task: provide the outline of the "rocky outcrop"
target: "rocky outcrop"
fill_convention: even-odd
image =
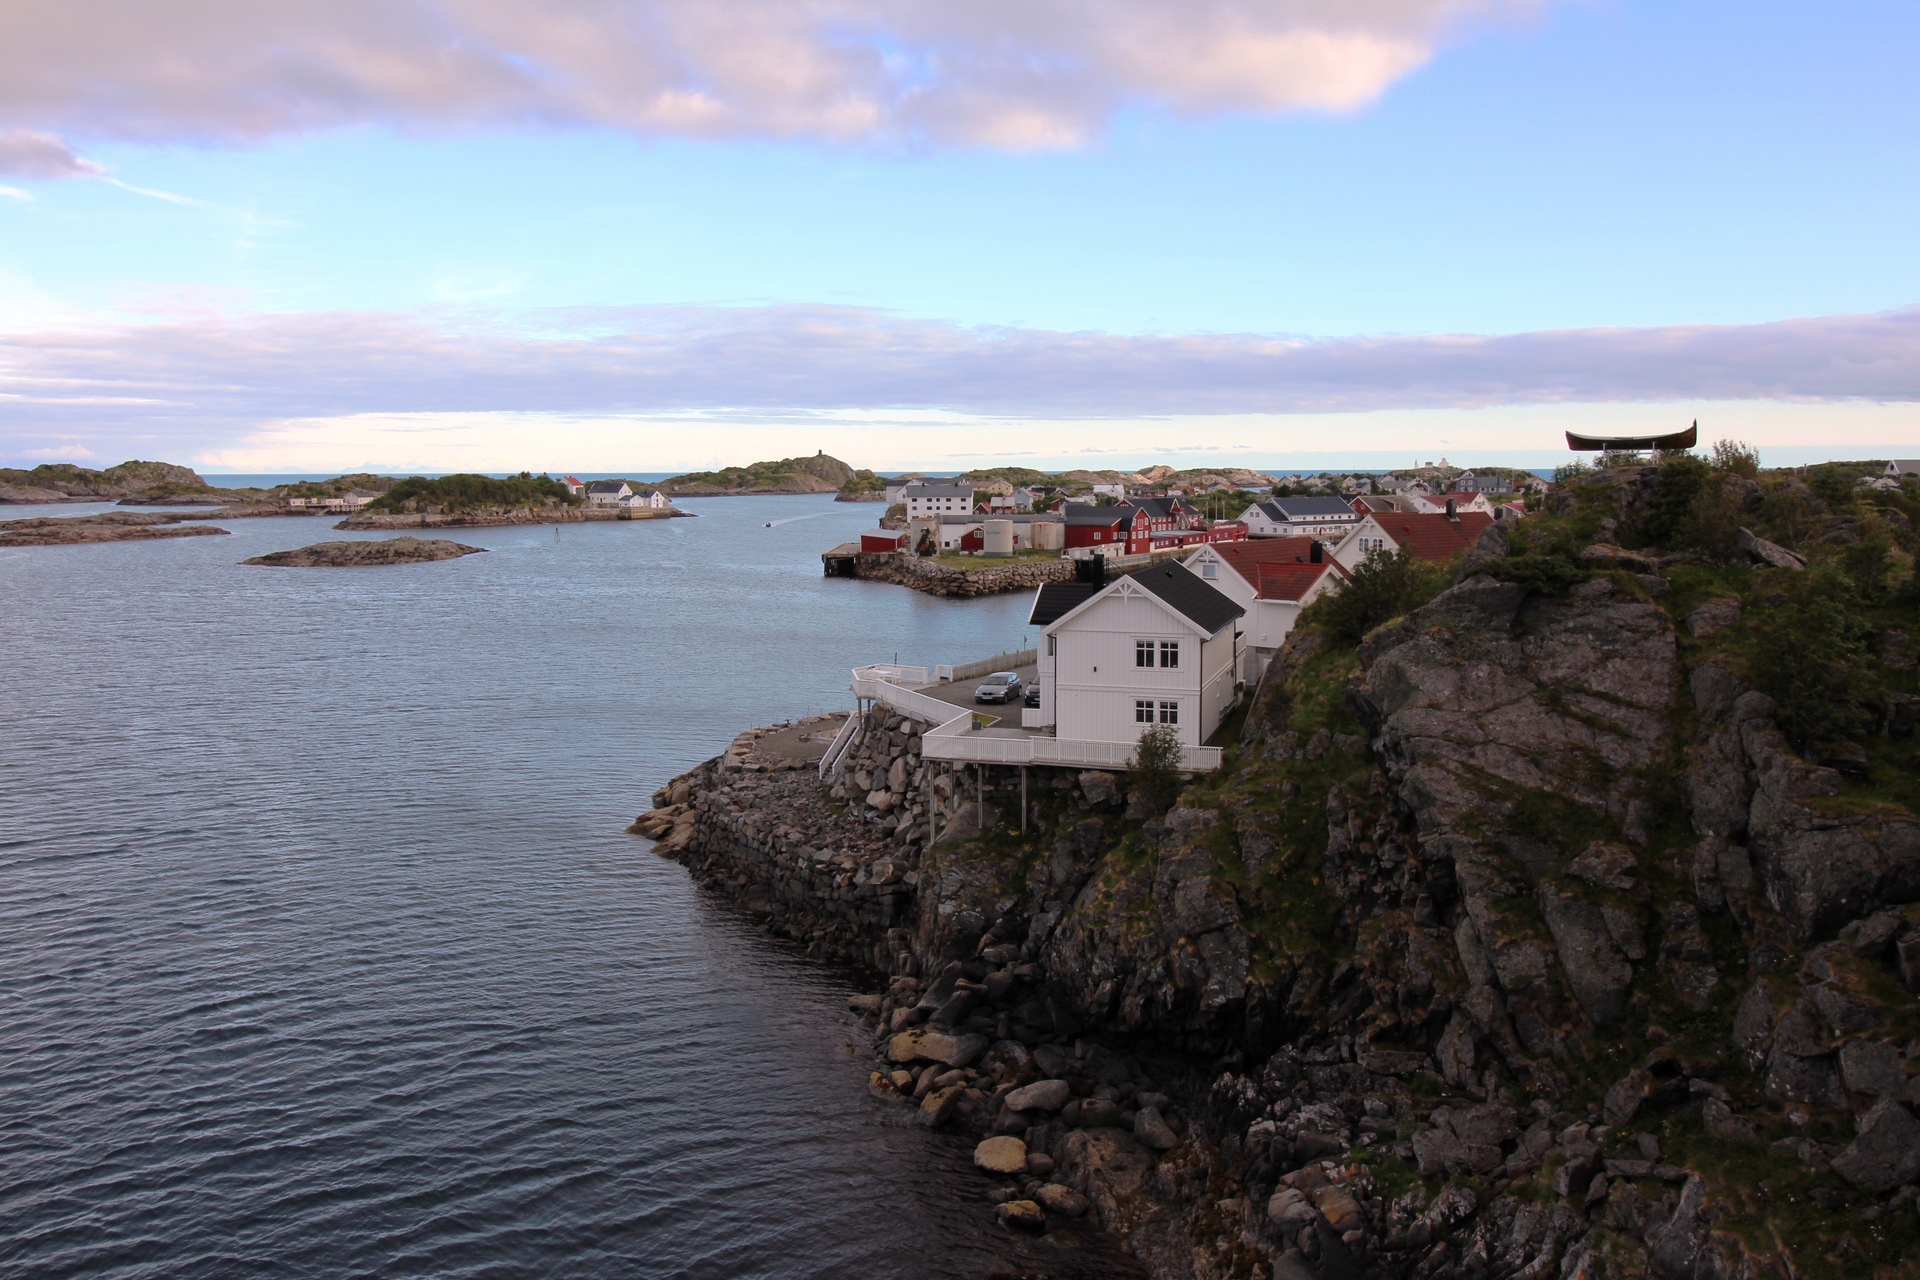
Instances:
[[[242,564],[281,567],[364,567],[440,561],[482,552],[486,549],[444,540],[426,540],[403,537],[376,541],[336,541],[313,544],[304,548],[272,553],[247,559]]]
[[[94,470],[71,464],[44,464],[27,471],[0,467],[0,503],[100,502],[156,494],[189,499],[211,491],[205,480],[188,467],[160,462],[130,460],[104,470]]]
[[[73,545],[88,543],[134,541],[225,534],[227,530],[203,525],[183,526],[176,516],[150,513],[110,512],[91,516],[34,518],[0,522],[0,546],[15,547]]]
[[[517,525],[665,519],[689,515],[672,508],[600,508],[554,504],[528,507],[479,507],[450,512],[427,511],[419,512],[364,511],[341,520],[332,527],[345,531],[368,531],[427,528],[482,527]],[[219,518],[217,513],[205,518]]]
[[[1485,575],[1468,578],[1344,652],[1300,629],[1269,665],[1227,766],[1157,813],[1111,771],[976,774],[919,758],[919,724],[873,711],[831,786],[759,755],[751,738],[659,795],[654,828],[704,882],[728,890],[788,936],[878,971],[854,1005],[874,1031],[873,1094],[923,1123],[968,1134],[984,1197],[1007,1229],[1048,1232],[1086,1221],[1121,1236],[1157,1277],[1787,1277],[1784,1257],[1838,1259],[1835,1274],[1889,1264],[1920,1192],[1913,1150],[1920,1127],[1920,903],[1913,815],[1790,748],[1769,699],[1746,686],[1736,639],[1754,602],[1642,581],[1672,565],[1644,556],[1553,597]],[[1819,1205],[1820,1214],[1787,1220],[1769,1205]]]

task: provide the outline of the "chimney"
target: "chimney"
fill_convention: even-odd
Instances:
[[[1319,540],[1315,540],[1310,544],[1309,563],[1320,564],[1324,562],[1324,544]]]
[[[1456,500],[1450,497],[1446,500],[1445,515],[1448,520],[1457,522],[1458,518],[1456,504]]]

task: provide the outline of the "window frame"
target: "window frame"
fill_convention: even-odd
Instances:
[[[1135,649],[1136,669],[1153,669],[1155,665],[1156,641],[1149,639],[1135,639]]]
[[[1178,700],[1161,700],[1158,704],[1158,723],[1170,726],[1177,726],[1179,722],[1179,709],[1180,705]]]
[[[1134,706],[1135,724],[1149,724],[1154,724],[1155,704],[1155,699],[1134,699]]]
[[[1180,666],[1180,642],[1176,640],[1160,640],[1159,645],[1159,668],[1167,670],[1178,670]]]

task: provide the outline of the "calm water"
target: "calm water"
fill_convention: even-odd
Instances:
[[[1025,599],[947,603],[888,586],[822,579],[816,553],[871,523],[879,508],[805,497],[698,501],[699,520],[456,531],[490,553],[437,564],[351,571],[241,568],[241,558],[343,535],[316,519],[231,520],[232,537],[0,552],[0,1272],[41,1276],[976,1276],[1015,1263],[1063,1275],[1109,1273],[1069,1243],[1017,1244],[1000,1235],[954,1140],[926,1134],[865,1094],[844,976],[780,951],[622,830],[654,788],[751,725],[847,704],[846,668],[876,658],[949,661],[1021,644]]]

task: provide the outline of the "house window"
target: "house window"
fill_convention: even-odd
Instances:
[[[1217,565],[1210,563],[1205,563],[1202,567],[1202,578],[1208,580],[1213,580],[1217,579]]]
[[[1160,668],[1179,668],[1179,643],[1175,641],[1161,641],[1159,646]]]
[[[1047,656],[1052,657],[1056,656],[1057,650],[1057,637],[1052,635],[1046,637]]]
[[[1135,700],[1135,718],[1137,723],[1154,723],[1154,700]]]
[[[1159,706],[1159,722],[1168,725],[1177,725],[1179,705],[1178,701],[1160,701]]]
[[[1136,668],[1150,668],[1154,666],[1154,642],[1150,640],[1137,640],[1136,645]]]

